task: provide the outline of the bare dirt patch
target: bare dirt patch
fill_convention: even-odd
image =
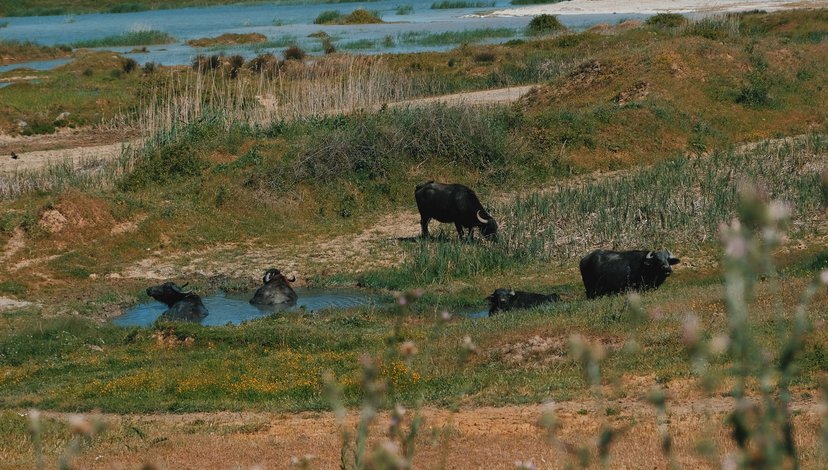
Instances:
[[[296,271],[300,276],[333,274],[332,266],[336,267],[335,273],[356,272],[398,265],[405,256],[401,240],[419,235],[418,214],[412,211],[403,211],[382,216],[378,222],[357,234],[346,234],[323,240],[319,239],[291,240],[291,243],[269,244],[257,240],[236,244],[225,244],[196,251],[173,253],[162,250],[155,251],[150,256],[127,267],[115,277],[158,279],[167,279],[194,274],[210,277],[219,275],[234,278],[259,278],[263,270],[274,266],[285,272]]]
[[[111,434],[123,433],[119,438],[96,439],[77,460],[78,467],[94,469],[138,468],[150,463],[160,469],[185,468],[291,468],[291,459],[309,456],[312,468],[338,469],[341,445],[338,424],[331,412],[280,413],[219,412],[205,413],[137,415],[106,415],[101,417]],[[439,468],[442,461],[450,469],[514,469],[516,461],[531,461],[539,468],[563,468],[572,461],[564,452],[547,441],[544,430],[536,424],[546,409],[542,404],[496,408],[486,407],[459,410],[456,414],[444,409],[428,408],[421,410],[423,422],[413,468]],[[668,464],[660,449],[654,409],[640,398],[607,403],[616,413],[605,418],[596,415],[598,404],[593,401],[571,401],[555,403],[554,407],[560,426],[557,437],[572,447],[587,446],[595,452],[600,423],[605,419],[620,432],[612,445],[610,468],[667,468]],[[702,437],[712,437],[722,456],[734,449],[723,416],[735,403],[729,398],[708,399],[710,417],[693,402],[679,401],[668,405],[673,448],[681,467],[719,468],[698,455],[694,447]],[[814,465],[819,443],[819,406],[812,400],[802,400],[793,404],[797,445],[805,468]],[[371,430],[371,446],[383,442],[390,418],[387,413],[380,413]],[[357,412],[351,410],[345,424],[353,430]],[[17,456],[18,464],[9,468],[31,468],[31,463]],[[69,414],[47,413],[49,417],[68,421]]]

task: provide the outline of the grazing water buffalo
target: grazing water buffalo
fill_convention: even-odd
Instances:
[[[149,296],[167,305],[169,309],[162,314],[163,318],[176,321],[181,321],[198,322],[209,314],[208,313],[199,296],[189,291],[185,292],[181,289],[187,286],[187,283],[180,287],[172,282],[167,282],[148,288],[146,291]]]
[[[490,304],[489,315],[493,315],[500,311],[506,311],[514,309],[524,309],[531,308],[546,303],[551,303],[560,301],[560,296],[554,293],[549,295],[512,290],[512,289],[499,288],[486,298]]]
[[[289,306],[295,304],[297,299],[297,295],[288,282],[295,282],[295,276],[286,277],[276,269],[268,269],[263,276],[263,284],[256,292],[250,302],[251,304],[261,306],[269,306],[280,305]]]
[[[603,250],[596,250],[587,255],[580,260],[580,269],[587,297],[591,299],[596,297],[621,293],[630,290],[642,291],[656,288],[660,286],[672,272],[672,265],[679,263],[679,259],[674,257],[670,251],[653,251],[639,250],[622,252]]]
[[[464,228],[468,228],[468,236],[471,237],[473,228],[478,226],[483,236],[488,237],[494,237],[498,229],[498,225],[494,218],[485,210],[474,192],[468,187],[458,184],[443,184],[430,181],[416,186],[415,197],[421,217],[422,238],[429,237],[428,224],[432,218],[444,223],[454,223],[460,237],[464,238]]]

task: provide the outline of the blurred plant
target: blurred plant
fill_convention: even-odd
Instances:
[[[103,422],[95,418],[91,420],[87,417],[82,415],[70,415],[68,422],[68,427],[73,436],[65,448],[58,461],[58,468],[61,470],[68,470],[72,468],[72,461],[81,451],[82,445],[88,442],[103,430]],[[35,469],[40,470],[45,469],[42,439],[43,428],[41,420],[41,414],[37,409],[33,409],[28,412],[29,422],[28,432],[34,446],[35,460]]]
[[[727,331],[706,341],[695,315],[685,317],[682,336],[695,370],[708,394],[714,393],[719,382],[708,366],[713,356],[722,353],[731,364],[730,375],[733,383],[729,394],[737,400],[726,420],[737,448],[736,454],[723,459],[735,461],[740,468],[798,468],[799,464],[794,437],[790,406],[791,396],[789,388],[795,373],[795,357],[803,348],[807,333],[811,330],[806,307],[828,277],[823,273],[807,285],[793,314],[780,313],[780,317],[790,319],[790,325],[782,331],[783,339],[779,352],[775,354],[756,340],[750,318],[749,303],[760,279],[769,285],[763,288],[777,292],[775,271],[771,255],[781,240],[792,208],[779,201],[768,201],[768,195],[760,188],[745,185],[741,191],[738,219],[720,225],[721,240],[724,246],[725,297],[728,325]],[[750,397],[749,385],[758,384],[758,397]]]
[[[341,388],[332,373],[326,371],[322,379],[325,394],[334,411],[338,424],[341,441],[340,462],[340,469],[411,469],[415,451],[415,441],[419,433],[422,421],[417,408],[411,413],[400,403],[390,403],[396,399],[395,381],[386,376],[376,360],[366,354],[360,358],[361,378],[360,384],[363,394],[363,401],[355,431],[351,430],[346,421],[348,411],[344,407]],[[410,305],[423,295],[421,289],[400,294],[397,298],[397,309],[393,331],[386,340],[386,350],[381,362],[390,364],[396,361],[403,361],[410,366],[414,357],[418,351],[416,344],[404,336],[402,329],[404,320],[409,311]],[[379,410],[384,408],[389,408],[389,420],[386,431],[386,439],[370,450],[368,443],[370,425],[376,420]]]

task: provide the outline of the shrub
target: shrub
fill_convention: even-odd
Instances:
[[[340,12],[335,10],[328,10],[320,13],[314,20],[314,24],[332,24],[337,22],[342,16]]]
[[[766,74],[757,71],[750,74],[746,83],[741,86],[736,102],[745,106],[756,108],[767,107],[772,104],[772,100],[770,92],[771,86],[770,80]]]
[[[478,63],[490,63],[496,61],[496,53],[489,51],[485,51],[479,53],[474,56],[474,61]]]
[[[201,122],[187,126],[178,136],[173,132],[172,141],[162,145],[147,145],[137,157],[132,171],[123,178],[119,185],[123,190],[134,190],[154,184],[161,184],[181,179],[200,175],[205,166],[205,162],[193,146],[193,142],[199,140],[193,135],[197,132],[202,132],[197,126],[205,126]]]
[[[272,53],[264,53],[266,54],[261,54],[250,60],[247,65],[250,70],[269,77],[274,76],[278,66],[278,59]]]
[[[530,35],[543,35],[566,30],[566,27],[558,20],[556,16],[547,14],[542,14],[533,18],[527,27],[527,33]]]
[[[370,24],[383,23],[380,13],[377,11],[371,11],[360,8],[359,8],[342,18],[343,24]]]
[[[214,70],[220,67],[222,62],[222,57],[220,54],[218,55],[207,56],[199,54],[193,60],[192,65],[192,69],[199,72],[204,72],[210,70]]]
[[[315,24],[370,24],[383,23],[379,12],[375,11],[370,11],[359,8],[347,15],[342,15],[339,11],[331,10],[320,13],[314,21]]]
[[[304,59],[307,55],[305,51],[298,46],[299,45],[294,44],[285,49],[283,53],[285,60],[293,60],[300,61]]]
[[[151,74],[155,72],[158,66],[158,64],[154,62],[146,62],[142,68],[142,72],[145,74]]]
[[[683,15],[674,13],[660,13],[648,18],[645,22],[646,25],[653,26],[659,28],[674,28],[685,25],[687,23],[687,19]]]
[[[244,64],[244,58],[240,55],[234,55],[229,57],[228,61],[229,69],[229,77],[234,80],[238,75],[240,71]]]
[[[121,70],[125,73],[130,74],[138,68],[138,63],[134,59],[130,58],[126,58],[122,60],[122,66]]]

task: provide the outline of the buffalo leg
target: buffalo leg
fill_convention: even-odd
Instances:
[[[428,224],[430,220],[429,218],[421,218],[421,237],[424,238],[429,238]]]
[[[455,223],[455,226],[457,231],[459,235],[460,240],[462,240],[465,238],[464,235],[464,230],[463,226],[459,223]]]

